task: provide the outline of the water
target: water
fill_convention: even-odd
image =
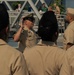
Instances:
[[[9,45],[15,48],[18,48],[18,43],[16,42],[14,42],[13,38],[9,38],[8,43]]]

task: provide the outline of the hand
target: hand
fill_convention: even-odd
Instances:
[[[23,26],[22,21],[24,19],[21,19],[20,24],[19,24],[21,28],[24,28],[24,24]]]

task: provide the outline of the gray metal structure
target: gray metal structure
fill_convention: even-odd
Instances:
[[[5,3],[9,9],[8,11],[10,16],[10,28],[12,32],[13,30],[13,28],[15,25],[16,24],[20,21],[19,20],[23,15],[24,14],[25,16],[31,13],[34,13],[35,14],[37,19],[40,19],[41,17],[41,15],[36,7],[39,1],[40,2],[43,4],[44,2],[46,5],[46,7],[48,7],[47,2],[46,4],[45,0],[36,0],[35,4],[32,0],[1,0],[0,0],[1,2],[5,2]],[[19,1],[23,1],[24,2],[22,6],[20,11],[18,12],[14,11],[9,3],[9,2],[13,2],[14,1],[14,2]],[[59,29],[62,29],[60,28],[65,29],[64,26],[65,28],[64,24],[65,26],[64,19],[65,18],[60,18],[62,17],[58,18]],[[23,10],[27,3],[29,3],[31,7],[33,10],[33,12],[26,12],[24,11]],[[36,29],[37,29],[37,27],[33,28]],[[21,12],[25,12],[23,13]],[[12,20],[13,18],[13,22]],[[60,14],[60,16],[61,16],[61,15]],[[61,32],[62,32],[62,31],[61,30]]]
[[[0,1],[5,3],[9,9],[9,11],[14,11],[9,3],[10,2],[16,1],[14,2],[19,1],[24,1],[23,5],[22,6],[20,11],[18,12],[16,13],[18,13],[13,22],[11,26],[12,28],[14,25],[18,20],[21,15],[22,12],[24,7],[25,7],[26,3],[28,2],[32,8],[34,12],[38,18],[39,20],[41,17],[41,16],[37,8],[36,9],[36,5],[37,5],[39,1],[42,3],[45,3],[47,7],[48,7],[46,2],[44,1],[46,0],[36,0],[36,1],[35,5],[32,0],[0,0]]]

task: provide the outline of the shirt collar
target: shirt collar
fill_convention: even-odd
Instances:
[[[73,21],[69,24],[74,24],[74,21]]]
[[[57,45],[53,42],[47,41],[43,41],[39,44],[37,45],[48,46],[55,46]]]
[[[6,45],[7,43],[1,39],[0,40],[0,45]]]

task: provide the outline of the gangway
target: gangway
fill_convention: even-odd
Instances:
[[[36,0],[35,4],[33,1],[33,0],[0,0],[1,2],[5,2],[5,3],[9,9],[9,12],[8,10],[10,17],[10,25],[11,23],[10,27],[12,27],[10,29],[14,27],[16,23],[17,24],[24,13],[25,16],[27,14],[34,13],[34,14],[39,20],[41,17],[41,15],[38,10],[36,6],[37,6],[38,2],[41,2],[42,4],[45,3],[46,5],[46,7],[48,7],[47,2],[46,4],[45,0]],[[14,1],[14,2],[19,1],[23,1],[23,4],[20,11],[18,12],[14,11],[9,3],[9,2],[13,2]],[[26,12],[23,10],[27,3],[29,3],[29,4],[33,10],[32,12]],[[59,27],[64,29],[64,18],[58,18]],[[11,18],[14,18],[12,22],[11,19]],[[10,15],[13,14],[15,15]],[[62,28],[61,26],[62,24]]]
[[[18,13],[11,26],[12,28],[19,19],[23,10],[26,5],[26,3],[29,3],[34,12],[38,18],[39,20],[41,17],[41,16],[37,8],[36,9],[36,5],[37,5],[39,1],[42,3],[45,3],[46,7],[48,7],[46,2],[45,1],[45,0],[36,0],[36,2],[34,4],[32,0],[0,0],[1,2],[5,2],[5,3],[9,9],[10,11],[14,11],[9,3],[10,2],[16,1],[14,2],[19,1],[23,1],[24,2],[22,6],[20,11]]]

